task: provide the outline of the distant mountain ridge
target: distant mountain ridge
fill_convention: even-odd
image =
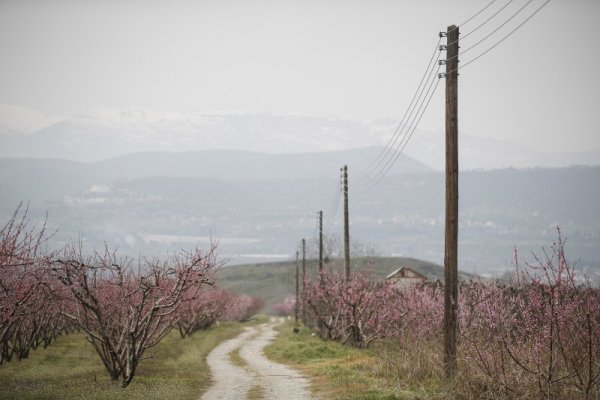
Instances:
[[[284,115],[233,113],[207,113],[187,114],[139,109],[97,109],[84,114],[65,119],[27,135],[1,137],[4,156],[47,158],[59,158],[87,162],[91,162],[133,153],[161,151],[200,151],[216,149],[230,149],[268,153],[298,153],[340,150],[363,147],[380,143],[379,137],[375,139],[367,123],[330,118]]]
[[[215,180],[275,180],[298,179],[326,179],[339,177],[339,169],[346,163],[354,173],[365,170],[381,151],[378,146],[358,149],[329,152],[293,154],[270,154],[232,150],[212,150],[188,152],[157,152],[137,153],[90,163],[51,159],[0,158],[0,182],[14,182],[22,187],[27,187],[29,183],[47,181],[59,186],[72,184],[81,190],[80,185],[106,184],[119,180],[127,180],[151,177],[191,177]],[[433,172],[431,168],[403,154],[390,172],[394,174]]]
[[[27,135],[61,121],[63,118],[23,107],[12,105],[0,104],[0,136],[10,136]]]
[[[398,120],[380,119],[368,121],[355,121],[329,117],[320,117],[227,112],[217,113],[182,113],[135,108],[129,109],[98,108],[79,115],[62,118],[15,106],[0,105],[0,157],[57,158],[85,162],[94,162],[134,153],[163,151],[182,152],[221,149],[249,151],[274,154],[340,151],[388,144],[398,126]],[[478,137],[460,132],[460,165],[461,170],[536,167],[563,167],[573,165],[600,165],[600,149],[578,152],[564,152],[549,154],[501,139]],[[444,133],[417,129],[405,149],[405,154],[437,170],[444,170]]]

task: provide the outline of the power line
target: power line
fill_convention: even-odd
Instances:
[[[412,98],[410,103],[403,116],[400,122],[395,129],[393,134],[389,138],[387,143],[374,160],[365,170],[361,175],[360,180],[363,180],[368,177],[369,171],[377,168],[381,164],[383,159],[388,158],[390,151],[395,151],[394,148],[406,125],[405,124],[406,117],[410,118],[414,110],[413,106],[416,98],[417,104],[425,89],[423,85],[425,79],[430,72],[430,67],[433,71],[432,62],[437,52],[441,50],[439,46],[442,36],[440,33],[440,38],[434,49],[434,50],[419,84]],[[465,25],[477,17],[497,1],[498,0],[492,0],[481,9],[459,25]],[[483,24],[482,24],[474,30],[479,29]],[[509,0],[510,4],[513,0]],[[439,60],[439,54],[438,57],[436,61]],[[501,10],[507,6],[505,5]]]
[[[383,149],[365,171],[362,177],[367,177],[370,170],[376,169],[387,159],[384,164],[365,186],[369,190],[384,178],[395,164],[413,135],[431,100],[439,84],[439,78],[432,92],[433,79],[429,85],[429,88],[410,125],[405,124],[406,116],[410,120],[420,99],[425,90],[424,82],[427,75],[431,67],[431,63],[436,53],[434,50],[424,74],[401,121]],[[455,70],[442,74],[438,74],[440,66],[436,72],[437,78],[445,77],[447,73],[454,72],[472,63],[496,47],[519,29],[552,0],[547,0],[528,17],[499,41],[473,59],[464,64]],[[499,26],[479,41],[452,58],[456,58],[479,45],[501,29],[525,9],[534,0],[528,0],[524,5]],[[515,0],[510,0],[483,22],[463,37],[467,37],[488,23]],[[466,24],[478,16],[493,4],[497,0],[493,0],[460,25]],[[442,34],[440,34],[440,40],[436,46],[441,51],[443,46],[439,46]],[[407,125],[409,130],[404,132]],[[420,111],[425,103],[425,108]]]
[[[436,53],[440,53],[439,47],[442,38],[440,37],[436,45],[421,79],[421,80],[412,98],[410,103],[401,120],[390,137],[384,148],[380,152],[373,162],[367,167],[361,177],[361,179],[365,178],[368,174],[369,170],[377,168],[381,162],[382,157],[386,157],[389,152],[395,145],[398,137],[401,133],[407,116],[410,118],[409,113],[416,99],[421,96],[425,87],[421,88],[428,74],[431,74],[430,70],[435,64],[434,60]]]
[[[369,172],[376,170],[383,164],[384,165],[383,170],[387,166],[390,160],[393,159],[395,151],[401,146],[408,131],[416,119],[419,112],[427,96],[426,91],[428,94],[436,75],[440,68],[438,63],[438,69],[434,74],[433,70],[434,62],[430,71],[428,68],[428,76],[412,107],[407,110],[408,118],[402,122],[402,126],[400,130],[395,133],[392,143],[385,148],[385,157],[381,158],[377,163],[366,171],[363,176],[369,179]],[[436,58],[436,62],[440,59],[441,45],[438,49],[438,57]],[[432,79],[431,83],[428,82]],[[409,123],[412,119],[413,122]]]
[[[457,26],[460,27],[466,24],[475,18],[483,12],[493,4],[497,0],[493,0],[475,14],[462,23]]]
[[[463,40],[470,35],[475,32],[488,23],[507,7],[507,6],[511,4],[514,0],[510,0],[492,15],[482,23],[472,30],[465,34],[461,36],[461,41]]]
[[[474,58],[465,63],[455,70],[447,72],[450,73],[459,70],[474,62],[483,56],[488,53],[496,47],[513,34],[523,26],[548,4],[552,0],[547,0],[539,7],[529,16],[501,39],[486,50]]]
[[[396,153],[396,155],[392,162],[388,165],[387,169],[377,178],[373,180],[367,189],[369,189],[375,186],[386,176],[397,161],[404,150],[409,141],[412,137],[419,123],[428,107],[431,100],[436,91],[438,86],[441,79],[438,79],[426,103],[425,107],[413,127],[409,134],[407,139],[402,146]]]
[[[329,218],[325,218],[326,225],[331,225],[339,209],[340,199],[341,201],[342,186],[341,175],[339,180],[338,179],[333,199],[328,211]]]
[[[463,35],[462,40],[478,30],[485,25],[492,19],[508,6],[508,5],[515,0],[508,0],[508,2],[498,10],[491,16],[486,19],[486,20],[471,31]],[[479,15],[493,4],[497,0],[493,0],[478,12],[474,15],[461,24],[457,25],[454,29],[448,30],[448,32],[440,33],[440,36],[450,33],[469,22]],[[445,44],[448,46],[455,44],[457,41],[453,42]]]
[[[503,27],[520,13],[530,4],[535,0],[529,0],[507,20],[486,36],[475,44],[460,52],[458,55],[462,55],[467,52],[474,48],[486,40]]]
[[[399,145],[394,151],[395,155],[391,158],[388,161],[378,173],[374,175],[371,181],[367,186],[366,189],[370,189],[379,183],[389,172],[399,158],[407,144],[413,135],[418,125],[429,105],[431,100],[437,89],[440,79],[435,79],[442,65],[439,65],[427,91],[426,97],[421,104],[414,119]],[[435,86],[433,88],[433,82],[436,82]]]

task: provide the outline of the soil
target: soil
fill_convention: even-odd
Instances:
[[[307,400],[312,398],[309,391],[309,381],[299,373],[286,366],[273,362],[265,357],[263,350],[278,334],[273,328],[281,323],[281,319],[273,319],[268,323],[254,327],[248,327],[242,334],[219,345],[208,355],[207,361],[211,371],[213,384],[204,394],[201,399],[206,400],[226,399],[235,400],[245,399],[251,389],[260,386],[265,399]],[[229,354],[237,349],[245,366],[236,366],[231,360]]]

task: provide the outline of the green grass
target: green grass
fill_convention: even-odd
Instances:
[[[262,298],[265,302],[265,312],[270,313],[274,304],[282,302],[287,295],[295,293],[295,261],[278,262],[229,266],[218,270],[219,285],[234,292],[246,294]],[[400,257],[358,257],[352,259],[351,269],[355,271],[363,268],[371,262],[373,275],[377,279],[382,279],[390,273],[404,265],[412,268],[422,273],[432,280],[438,279],[442,281],[444,276],[443,267],[429,262],[412,258]],[[330,263],[326,264],[326,268],[341,270],[343,267],[342,260],[333,259]],[[315,260],[307,260],[307,274],[315,273],[317,268]],[[467,279],[474,276],[460,272],[459,279]]]
[[[236,366],[243,368],[247,367],[247,362],[240,356],[240,352],[241,348],[239,347],[229,353],[229,358],[231,363]]]
[[[221,268],[218,273],[219,286],[232,291],[261,298],[265,301],[265,312],[272,312],[272,306],[277,303],[281,302],[289,294],[294,293],[295,289],[295,263],[281,262],[283,263],[273,263],[233,266]]]
[[[281,362],[301,371],[310,378],[312,392],[321,398],[334,399],[385,399],[418,400],[433,399],[439,390],[437,369],[429,374],[423,372],[429,369],[429,365],[421,365],[419,375],[408,371],[416,369],[410,358],[405,358],[402,364],[393,365],[396,357],[406,356],[390,343],[381,343],[371,349],[357,349],[331,341],[324,341],[317,336],[312,336],[309,329],[302,327],[297,335],[292,332],[293,324],[287,323],[278,328],[280,333],[274,342],[264,350],[266,355],[274,361]]]
[[[206,363],[206,356],[219,342],[238,335],[243,329],[243,325],[236,323],[225,323],[206,331],[198,332],[186,339],[180,339],[178,333],[173,331],[156,347],[146,351],[145,356],[152,357],[141,361],[136,376],[128,388],[124,389],[117,382],[111,381],[95,351],[82,334],[74,334],[61,337],[50,348],[33,351],[28,359],[20,361],[12,361],[0,366],[0,399],[26,400],[31,399],[104,399],[109,400],[130,399],[134,400],[171,399],[198,399],[203,391],[209,386],[209,369]]]

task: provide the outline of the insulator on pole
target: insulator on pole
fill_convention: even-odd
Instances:
[[[447,32],[439,32],[439,37],[447,37]]]
[[[439,73],[438,76],[439,79],[441,79],[446,77],[446,73]]]
[[[438,60],[439,65],[446,65],[447,61],[445,60]]]
[[[447,46],[445,45],[440,45],[439,48],[440,51],[443,51],[447,49]]]

